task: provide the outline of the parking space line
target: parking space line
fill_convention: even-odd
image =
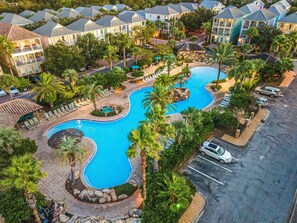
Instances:
[[[215,165],[227,171],[231,172],[233,171],[229,169],[219,165],[220,164],[218,164],[203,157],[199,155],[197,155],[198,157],[202,159]]]
[[[209,176],[208,175],[201,172],[190,166],[187,167],[198,173],[216,182],[220,184],[220,185],[224,185],[225,184],[217,180],[216,179]]]

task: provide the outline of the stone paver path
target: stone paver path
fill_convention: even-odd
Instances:
[[[205,199],[200,193],[196,193],[192,200],[191,204],[190,205],[184,213],[181,218],[180,217],[179,223],[191,223],[196,222],[197,218],[202,215],[204,207],[205,207],[206,200]]]
[[[263,119],[268,115],[268,111],[265,109],[261,109],[250,123],[249,125],[240,136],[241,137],[236,138],[227,134],[225,134],[220,138],[223,140],[231,144],[238,146],[245,146],[254,133],[257,129]]]

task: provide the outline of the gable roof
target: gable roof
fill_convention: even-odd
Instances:
[[[122,10],[130,8],[126,5],[124,4],[123,4],[115,4],[115,5],[117,9],[118,10]]]
[[[36,14],[31,17],[30,16],[30,20],[34,21],[32,22],[37,22],[45,20],[45,21],[49,21],[56,17],[56,16],[52,14],[45,11],[38,11]]]
[[[187,8],[192,11],[196,10],[198,8],[198,4],[194,3],[184,2],[183,2],[179,3],[179,4]]]
[[[75,30],[83,32],[86,32],[96,30],[103,29],[104,27],[99,25],[92,21],[88,19],[82,18],[74,22],[67,26],[66,26],[68,29]]]
[[[125,25],[126,23],[122,21],[118,18],[114,16],[109,15],[105,15],[105,16],[94,22],[96,23],[96,24],[107,27],[111,27],[116,26]]]
[[[286,14],[287,12],[284,8],[279,5],[272,5],[268,10],[272,12],[273,13],[278,16]]]
[[[26,18],[27,17],[28,17],[32,16],[36,13],[30,10],[25,10],[18,15]]]
[[[102,7],[103,8],[108,11],[113,10],[118,10],[118,9],[115,5],[107,4]]]
[[[263,1],[259,0],[253,0],[252,3],[254,3],[258,6],[263,7],[265,6],[265,3]]]
[[[281,22],[288,23],[297,24],[297,12],[295,12],[285,17],[278,21]]]
[[[54,15],[58,14],[57,13],[55,10],[51,9],[45,9],[41,11],[45,11]]]
[[[26,40],[27,39],[41,38],[41,36],[35,33],[21,27],[16,25],[5,23],[1,23],[0,21],[0,35],[4,35],[7,36],[10,41]]]
[[[78,13],[84,16],[92,18],[98,15],[99,14],[103,14],[97,10],[93,8],[84,8],[83,10]]]
[[[80,33],[77,31],[71,30],[55,22],[53,22],[52,21],[32,31],[43,36],[51,37],[67,35],[71,34]]]
[[[179,14],[179,12],[168,6],[156,6],[152,8],[146,8],[145,11],[146,13],[157,14],[164,15]]]
[[[219,18],[228,19],[235,19],[243,17],[245,14],[236,7],[234,6],[230,6],[226,8],[221,12],[217,15],[212,18],[221,19]]]
[[[97,11],[101,11],[99,10],[103,7],[101,6],[96,6],[98,5],[95,6],[91,6],[91,8],[96,9]]]
[[[74,9],[76,10],[74,11],[77,11],[79,13],[85,9],[85,8],[89,8],[87,7],[78,7]]]
[[[143,22],[146,20],[140,16],[136,12],[130,11],[126,11],[125,13],[118,16],[119,19],[124,22],[129,23]]]
[[[25,25],[33,23],[32,21],[15,14],[7,14],[4,18],[0,20],[0,22],[8,23],[23,26],[21,25]]]
[[[255,4],[257,3],[252,2],[254,3],[250,3],[245,5],[238,9],[240,10],[246,14],[251,14],[261,9]]]
[[[243,20],[260,21],[267,21],[272,19],[276,17],[276,15],[267,9],[263,8],[265,9],[259,10],[244,18]]]
[[[276,58],[267,53],[262,53],[260,54],[251,56],[247,56],[247,59],[251,60],[254,59],[260,59],[264,61],[266,62],[264,63],[270,64],[274,64],[277,60]]]
[[[179,12],[182,13],[190,12],[191,10],[184,6],[180,4],[169,4],[168,6],[174,9],[174,10]]]
[[[67,18],[76,18],[79,14],[77,11],[71,8],[64,8],[59,12],[58,17],[61,18],[61,17],[64,18],[62,17]]]
[[[292,6],[285,0],[281,0],[277,2],[272,5],[281,5],[284,9],[289,8]]]
[[[212,0],[203,0],[199,5],[199,7],[202,7],[206,9],[212,9],[219,6],[220,5],[221,5],[223,4],[218,1]]]
[[[145,10],[138,10],[135,12],[139,14],[138,15],[144,18],[145,18]]]
[[[196,43],[192,42],[186,42],[181,45],[177,47],[177,49],[179,52],[184,51],[204,51],[205,53],[205,49]]]

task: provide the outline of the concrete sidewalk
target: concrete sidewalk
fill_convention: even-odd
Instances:
[[[223,140],[227,142],[236,146],[245,146],[249,140],[252,136],[259,126],[261,124],[262,120],[266,118],[268,114],[268,111],[265,109],[261,109],[250,123],[249,125],[238,138],[236,138],[227,134],[225,134],[220,138]]]

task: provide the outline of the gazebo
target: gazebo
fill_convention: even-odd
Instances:
[[[14,127],[16,124],[18,128],[19,127],[17,122],[18,122],[21,117],[28,114],[34,113],[39,120],[40,120],[39,113],[38,115],[38,110],[42,109],[43,107],[28,99],[19,98],[17,99],[11,100],[7,102],[0,104],[0,127]]]
[[[177,50],[177,57],[181,59],[185,59],[191,62],[200,62],[204,61],[205,57],[206,50],[196,43],[192,42],[186,42],[178,47]]]

